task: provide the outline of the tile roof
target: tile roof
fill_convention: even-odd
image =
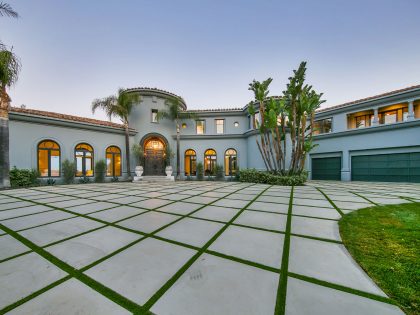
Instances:
[[[336,109],[353,105],[383,97],[391,96],[395,94],[412,91],[413,90],[420,89],[420,85],[414,85],[416,86],[412,86],[401,89],[395,90],[388,92],[369,97],[349,102],[344,103],[339,105],[332,106],[320,109],[319,109],[315,112],[322,112]]]
[[[64,114],[53,112],[39,110],[22,108],[16,107],[12,107],[10,111],[12,113],[18,113],[27,114],[31,115],[57,119],[71,121],[80,123],[84,123],[98,125],[107,127],[120,128],[124,128],[123,124],[120,124],[112,122],[94,119],[83,117]]]
[[[238,111],[242,111],[245,109],[243,108],[219,108],[217,109],[190,109],[186,111],[189,112],[227,112]]]
[[[178,98],[184,106],[186,109],[186,103],[184,99],[180,96],[168,91],[156,88],[144,87],[136,87],[132,88],[128,88],[123,91],[129,92],[133,91],[144,92],[142,93],[146,92],[147,94],[151,93],[152,94],[162,94],[173,97]]]

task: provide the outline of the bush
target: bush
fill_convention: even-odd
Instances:
[[[100,183],[104,182],[105,180],[106,164],[105,160],[99,160],[95,165],[95,182]]]
[[[111,180],[111,182],[118,182],[119,180],[120,179],[116,176],[113,176]]]
[[[66,160],[62,163],[63,175],[63,179],[64,183],[69,184],[73,183],[75,175],[76,169],[75,163],[68,160]]]
[[[196,167],[197,179],[197,180],[202,181],[204,178],[203,172],[204,170],[202,162],[198,162]]]
[[[223,166],[219,164],[217,164],[216,163],[214,172],[215,174],[215,179],[220,181],[224,180],[224,173]]]
[[[304,184],[307,179],[307,172],[305,171],[299,174],[287,175],[278,175],[267,172],[262,171],[258,171],[255,169],[243,169],[245,170],[240,170],[239,179],[242,182],[262,183],[267,184],[275,185],[292,186],[300,186]]]
[[[38,178],[39,174],[37,170],[33,169],[32,170],[28,169],[17,169],[16,167],[12,167],[14,168],[10,171],[10,179],[11,187],[27,187],[32,186],[39,185],[39,181]]]

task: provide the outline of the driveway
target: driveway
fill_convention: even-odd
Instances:
[[[343,214],[371,205],[411,202],[420,196],[420,185],[402,184],[313,181],[302,187],[285,187],[246,183],[185,181],[173,183],[118,183],[73,185],[0,191],[0,313],[23,314],[127,314],[134,312],[148,314],[297,314],[367,314],[372,315],[403,314],[373,282],[353,260],[342,245],[337,222]]]

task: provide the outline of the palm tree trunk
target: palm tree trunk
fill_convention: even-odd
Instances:
[[[10,105],[9,98],[4,88],[2,88],[0,92],[0,188],[6,188],[10,187],[10,181],[9,172],[10,168],[9,159],[9,117],[8,113]]]
[[[130,180],[132,179],[131,175],[130,162],[130,154],[129,135],[129,130],[128,123],[125,123],[125,137],[126,155],[126,168],[127,170],[128,180]]]
[[[177,138],[176,136],[177,146],[177,164],[176,179],[179,180],[180,180],[180,128],[178,120],[176,123]]]

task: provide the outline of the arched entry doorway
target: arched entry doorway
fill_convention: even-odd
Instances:
[[[150,136],[143,141],[144,157],[145,161],[144,166],[144,175],[147,176],[165,175],[165,155],[166,143],[161,137],[157,136]]]

